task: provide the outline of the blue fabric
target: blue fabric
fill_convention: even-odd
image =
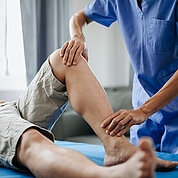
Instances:
[[[60,141],[55,141],[55,144],[61,147],[72,149],[80,152],[96,163],[96,164],[103,165],[104,157],[105,154],[104,147],[99,145],[95,145],[79,143],[70,142]],[[0,177],[3,178],[32,178],[33,176],[31,175],[18,172],[17,172],[13,170],[4,168],[0,168]],[[174,178],[178,177],[178,166],[177,168],[170,172],[157,172],[156,174],[156,178],[165,178],[169,177],[170,178]],[[178,155],[171,154],[165,153],[157,153],[158,157],[162,158],[163,159],[175,161],[178,161]]]
[[[170,153],[174,152],[174,154],[178,154],[177,144],[178,140],[178,123],[177,121],[168,123],[169,124],[159,124],[149,119],[147,119],[144,123],[138,126],[139,125],[136,125],[132,126],[131,131],[132,129],[132,142],[133,144],[138,146],[139,142],[139,140],[142,136],[143,135],[147,136],[152,137],[155,145],[156,150],[159,151],[163,152]],[[170,147],[171,144],[171,149]]]
[[[50,126],[49,124],[46,128],[45,126],[45,129],[50,130],[51,130],[53,126],[54,126],[57,121],[61,116],[66,109],[71,107],[70,102],[69,104],[69,100],[65,103],[55,111],[51,117],[51,121]],[[67,95],[66,96],[67,98]]]
[[[133,85],[133,94],[132,99],[133,107],[136,109],[161,89],[166,82],[170,79],[178,68],[178,5],[177,0],[142,0],[141,8],[137,5],[137,0],[93,0],[84,10],[85,14],[92,20],[109,27],[114,21],[118,22],[120,29],[125,41],[133,68],[134,68],[135,73]],[[159,124],[178,123],[178,96],[173,101],[156,113],[148,118]],[[168,152],[175,153],[174,151],[178,152],[178,137],[173,137],[176,141],[176,145],[167,145]],[[131,128],[131,141],[134,143],[133,139],[135,132]],[[136,126],[142,128],[143,126]]]

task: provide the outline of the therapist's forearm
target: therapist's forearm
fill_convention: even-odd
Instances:
[[[77,38],[84,42],[85,40],[83,32],[83,30],[82,30],[86,23],[87,24],[91,22],[92,21],[88,19],[84,12],[84,10],[81,11],[77,13],[72,16],[69,23],[69,27],[71,39],[73,39]]]
[[[71,39],[72,40],[67,41],[62,47],[60,51],[60,55],[63,59],[63,64],[67,65],[69,67],[72,65],[76,65],[78,64],[79,56],[81,55],[86,59],[84,60],[88,61],[88,56],[87,49],[85,43],[85,38],[82,29],[83,28],[85,24],[87,24],[91,22],[91,20],[85,15],[84,10],[81,10],[81,11],[72,16],[69,23],[69,28]]]
[[[141,109],[147,116],[148,117],[150,116],[161,109],[168,104],[174,99],[178,96],[178,70],[177,70],[174,75],[170,78],[162,88],[153,96],[137,109]]]

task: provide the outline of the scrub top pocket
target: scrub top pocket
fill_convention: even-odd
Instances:
[[[151,18],[149,21],[148,26],[148,31],[149,29],[148,36],[148,43],[151,47],[152,50],[153,48],[153,52],[156,53],[172,52],[174,50],[175,42],[176,31],[175,22],[170,20],[163,20]]]

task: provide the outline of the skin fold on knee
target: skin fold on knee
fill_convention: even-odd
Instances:
[[[44,136],[38,131],[37,130],[32,128],[33,129],[29,129],[24,132],[19,141],[17,147],[17,151],[16,155],[17,159],[17,162],[23,165],[26,165],[26,161],[27,161],[31,153],[32,148],[33,150],[35,149],[35,145],[39,145],[42,142],[46,142],[44,141],[50,142],[50,140]]]

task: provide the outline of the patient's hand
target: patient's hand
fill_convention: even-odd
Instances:
[[[116,136],[121,136],[126,132],[129,130],[132,125],[137,125],[142,123],[147,120],[147,115],[139,108],[135,110],[120,110],[107,118],[108,119],[105,119],[101,125],[102,128],[106,128],[108,126],[106,133],[112,136],[118,135]]]
[[[66,42],[62,47],[60,51],[60,55],[63,59],[63,63],[68,66],[75,65],[77,65],[79,58],[80,55],[82,55],[88,63],[88,54],[87,49],[85,43],[81,40],[77,38]]]

